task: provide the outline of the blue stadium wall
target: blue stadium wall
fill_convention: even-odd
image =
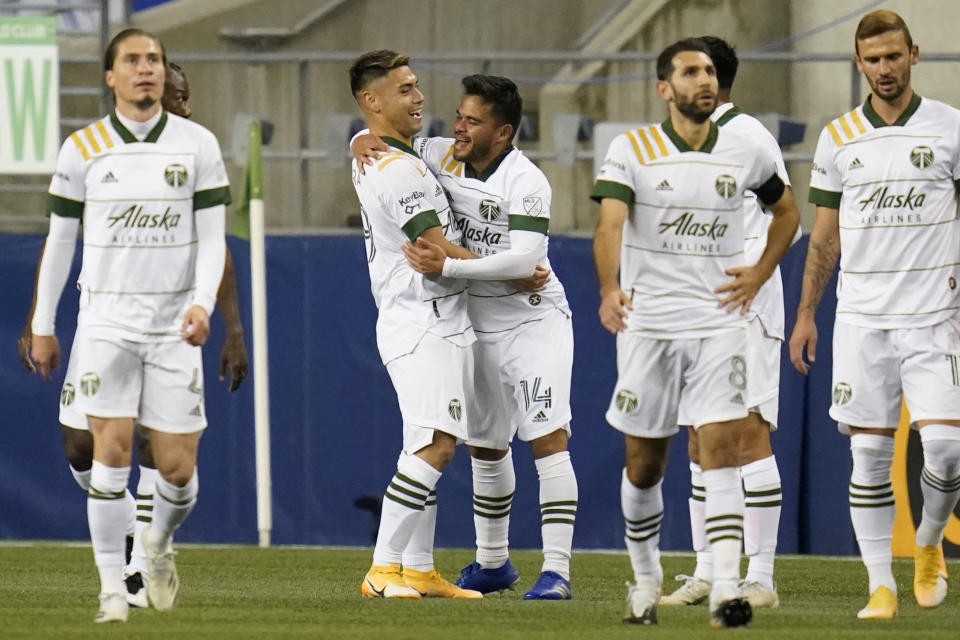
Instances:
[[[353,505],[363,495],[379,498],[393,471],[400,444],[400,419],[393,389],[376,351],[374,331],[376,314],[369,288],[363,244],[359,235],[271,237],[267,240],[274,543],[283,544],[365,545],[371,542],[373,515]],[[61,453],[57,406],[62,369],[51,384],[27,373],[16,359],[15,346],[29,302],[42,236],[0,234],[1,301],[0,320],[0,404],[3,408],[0,432],[0,539],[86,539],[85,498],[72,479]],[[832,284],[819,311],[820,351],[811,376],[805,379],[792,369],[785,352],[782,363],[780,429],[772,436],[783,480],[784,499],[779,551],[827,554],[856,553],[846,502],[849,463],[848,443],[827,415],[830,390],[830,350],[834,304]],[[615,381],[614,338],[599,326],[590,239],[559,236],[551,239],[551,261],[565,286],[574,312],[575,347],[572,458],[579,477],[580,500],[574,544],[579,548],[623,548],[623,527],[619,504],[623,438],[602,419]],[[205,355],[206,397],[210,426],[203,437],[199,464],[201,492],[197,508],[177,536],[182,541],[256,543],[256,524],[252,384],[249,379],[232,395],[216,376],[223,326],[216,318]],[[462,447],[439,485],[438,546],[472,547],[473,541],[469,456]],[[666,481],[662,546],[666,549],[689,549],[686,434],[673,439]],[[539,548],[539,514],[536,475],[527,445],[516,444],[517,490],[511,519],[511,543],[518,548]],[[787,303],[787,331],[791,331],[807,239],[793,247],[782,265]],[[249,250],[244,241],[229,239],[237,268],[249,348]],[[58,333],[67,355],[75,324],[77,297],[69,285],[61,303]]]

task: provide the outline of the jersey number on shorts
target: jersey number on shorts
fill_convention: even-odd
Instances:
[[[731,357],[731,363],[732,371],[728,378],[731,385],[738,389],[743,390],[746,388],[747,383],[745,358],[739,355]]]
[[[952,378],[952,382],[953,386],[960,386],[960,374],[958,374],[958,355],[950,354],[945,356],[949,364],[951,372]]]
[[[525,407],[528,411],[532,403],[543,402],[545,408],[550,408],[552,404],[552,387],[548,387],[542,394],[540,393],[541,377],[537,377],[533,379],[532,389],[527,380],[521,380],[520,385],[523,391],[525,404]]]

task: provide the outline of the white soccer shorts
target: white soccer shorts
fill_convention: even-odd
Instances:
[[[469,416],[466,404],[466,390],[471,387],[473,357],[470,346],[463,347],[427,332],[412,352],[390,361],[386,366],[396,392],[403,421],[403,451],[410,456],[432,442],[435,430],[447,433],[462,441],[467,438],[467,424]]]
[[[694,428],[707,424],[729,421],[747,417],[747,388],[746,329],[733,329],[707,338],[661,339],[641,337],[634,333],[624,332],[617,335],[617,357],[618,379],[606,417],[609,424],[627,435],[649,438],[663,438],[673,436],[678,430],[679,407],[683,404],[686,418]]]
[[[833,383],[830,416],[837,421],[840,433],[849,433],[849,426],[896,429],[900,418],[901,396],[905,397],[912,421],[936,419],[960,420],[960,325],[954,320],[948,320],[934,326],[899,329],[874,329],[857,326],[839,320],[835,322],[833,342]]]
[[[78,411],[86,415],[108,418],[129,417],[146,427],[163,432],[177,434],[195,433],[206,427],[203,393],[203,379],[201,349],[182,341],[140,343],[112,337],[93,335],[89,328],[75,338],[79,345],[71,360],[77,363],[75,403]]]
[[[76,398],[79,387],[79,376],[77,372],[77,357],[78,345],[82,338],[82,327],[78,326],[72,344],[63,384],[60,395],[59,414],[59,421],[61,425],[80,430],[89,430],[86,415],[77,408]]]
[[[474,389],[468,398],[470,421],[468,425],[468,443],[473,446],[501,450],[506,450],[515,436],[528,442],[563,428],[570,435],[570,397],[573,354],[573,335],[571,317],[559,309],[554,309],[537,321],[497,334],[494,339],[486,336],[474,343]]]

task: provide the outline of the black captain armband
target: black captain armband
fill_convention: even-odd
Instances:
[[[761,186],[754,190],[757,195],[759,200],[768,206],[777,202],[782,196],[786,188],[784,183],[779,176],[775,173]]]

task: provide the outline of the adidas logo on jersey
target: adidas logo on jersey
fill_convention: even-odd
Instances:
[[[662,180],[656,187],[656,191],[673,191],[672,187],[669,183],[667,179]]]
[[[855,157],[851,162],[848,167],[849,170],[859,169],[864,167],[859,158]]]
[[[105,174],[101,180],[101,183],[115,183],[119,181],[115,176],[111,169]]]
[[[543,410],[539,410],[532,420],[535,423],[541,423],[549,421]]]

